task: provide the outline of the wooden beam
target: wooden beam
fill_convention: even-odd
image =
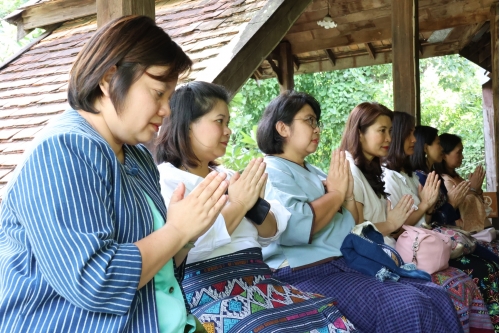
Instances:
[[[266,59],[271,67],[277,78],[279,83],[283,82],[282,73],[282,72],[271,56],[268,56]]]
[[[295,55],[293,55],[293,60],[295,68],[295,70],[299,70],[300,68],[301,63],[300,62],[299,58]]]
[[[274,0],[266,3],[252,19],[247,25],[245,29],[238,37],[233,39],[227,46],[223,48],[217,57],[214,57],[210,64],[196,79],[223,85],[230,91],[236,93],[246,81],[247,79],[284,37],[286,33],[305,9],[313,0]]]
[[[388,51],[384,52],[378,51],[376,59],[374,59],[366,53],[355,56],[336,58],[335,66],[332,65],[330,59],[326,60],[310,62],[302,61],[300,70],[296,71],[296,75],[300,74],[320,72],[325,71],[340,70],[350,68],[354,68],[377,65],[392,63],[392,52]],[[422,59],[431,57],[449,55],[458,53],[458,42],[454,42],[452,43],[423,45],[423,54]],[[265,76],[262,78],[269,78],[269,76]]]
[[[330,49],[326,49],[325,52],[327,56],[333,67],[335,67],[335,65],[336,59],[334,54],[332,50]]]
[[[293,56],[291,50],[291,46],[289,42],[283,41],[278,45],[279,51],[279,58],[278,60],[279,64],[279,68],[281,72],[280,91],[283,92],[294,89],[294,67]]]
[[[144,15],[155,19],[155,0],[96,0],[95,5],[97,12],[97,26],[100,27],[112,20],[127,15]]]
[[[495,160],[497,164],[496,167],[496,191],[498,191],[499,169],[498,161],[499,155],[499,106],[499,70],[498,66],[499,58],[499,9],[499,5],[498,1],[492,4],[491,9],[490,25],[491,45],[491,63],[492,69],[491,73],[492,77],[493,102],[494,116],[494,137],[496,138],[495,143]]]
[[[376,55],[372,46],[370,43],[366,43],[364,44],[366,49],[368,53],[372,58],[373,59],[377,58],[376,57]]]
[[[496,146],[498,142],[498,138],[495,134],[495,126],[494,113],[493,98],[492,81],[490,80],[482,85],[483,111],[483,118],[484,140],[485,153],[486,171],[486,187],[488,192],[497,192],[497,159],[495,153]]]
[[[29,30],[67,21],[95,14],[96,12],[96,0],[56,0],[54,1],[46,2],[30,7],[22,11],[22,22],[24,30]]]
[[[419,39],[418,16],[418,0],[400,0],[392,2],[392,23],[393,85],[394,110],[403,111],[412,114],[416,120],[416,124],[420,124],[420,97],[419,66]]]

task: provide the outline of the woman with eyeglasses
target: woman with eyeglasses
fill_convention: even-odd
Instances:
[[[276,200],[263,200],[267,176],[262,158],[252,160],[242,173],[234,172],[219,165],[215,160],[225,154],[231,132],[229,128],[230,117],[228,107],[230,96],[222,86],[204,82],[192,82],[177,89],[170,100],[171,116],[165,119],[158,141],[157,160],[163,197],[168,204],[178,184],[184,183],[188,193],[213,170],[228,174],[228,201],[210,229],[197,239],[193,239],[192,248],[188,255],[183,284],[187,299],[192,311],[200,320],[208,332],[252,332],[265,331],[300,332],[356,332],[354,326],[338,310],[333,299],[308,292],[304,292],[289,284],[273,279],[271,270],[263,261],[261,249],[279,238],[286,228],[290,213]]]
[[[265,161],[267,166],[268,180],[265,198],[279,201],[291,214],[287,227],[278,238],[263,250],[265,262],[275,270],[273,276],[304,289],[334,297],[339,308],[360,331],[367,332],[463,332],[452,304],[445,292],[432,283],[414,279],[400,278],[399,282],[391,281],[380,282],[375,276],[366,275],[348,266],[340,251],[341,245],[352,229],[358,216],[353,191],[354,181],[343,151],[333,151],[329,169],[327,174],[305,160],[316,151],[320,138],[320,125],[321,111],[319,103],[310,95],[298,92],[288,91],[275,98],[267,107],[258,126],[257,137],[259,148],[266,154]]]

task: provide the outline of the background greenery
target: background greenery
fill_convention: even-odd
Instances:
[[[463,138],[465,159],[462,167],[459,171],[464,175],[472,170],[479,163],[484,163],[484,149],[481,78],[484,71],[464,58],[455,55],[420,60],[421,86],[422,124],[437,127],[441,133],[447,132],[459,135]],[[317,152],[309,157],[310,162],[326,170],[328,166],[330,153],[339,143],[347,116],[354,106],[364,101],[376,101],[393,109],[391,64],[311,74],[299,75],[295,77],[296,90],[306,92],[316,97],[322,106],[322,120],[325,125]],[[231,117],[232,138],[226,154],[221,160],[228,167],[237,170],[243,169],[253,157],[261,155],[255,143],[255,132],[258,121],[267,104],[279,93],[279,87],[275,78],[258,82],[251,78],[236,95],[232,102]],[[36,29],[20,41],[16,41],[16,27],[0,20],[0,64],[34,38],[44,32],[40,29]],[[28,0],[0,0],[0,19],[24,4]]]
[[[459,55],[454,55],[421,60],[420,70],[421,74],[421,102],[422,106],[421,119],[422,124],[438,128],[441,133],[447,132],[461,136],[464,142],[464,162],[459,171],[464,175],[473,170],[478,163],[484,163],[484,147],[481,78],[485,71]],[[309,162],[327,170],[330,152],[339,145],[347,116],[356,105],[364,101],[376,101],[393,109],[392,90],[392,66],[388,64],[383,65],[295,76],[295,90],[306,92],[316,97],[322,106],[322,120],[324,127],[320,144],[316,153],[308,157]],[[251,158],[261,155],[256,145],[255,138],[256,126],[265,107],[279,92],[278,80],[272,79],[257,82],[251,78],[236,95],[232,102],[230,127],[233,131],[231,143],[226,154],[221,160],[226,166],[238,170],[244,168]]]

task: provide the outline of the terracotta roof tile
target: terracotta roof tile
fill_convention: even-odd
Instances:
[[[77,54],[96,30],[96,17],[94,15],[67,22],[28,50],[18,58],[0,70],[0,201],[5,188],[6,181],[13,175],[12,170],[21,160],[22,154],[31,143],[32,139],[44,126],[48,121],[68,108],[67,99],[67,83],[71,66]],[[189,76],[184,81],[194,80],[222,50],[247,24],[267,0],[179,0],[156,2],[156,21],[183,49],[193,60],[194,64]]]

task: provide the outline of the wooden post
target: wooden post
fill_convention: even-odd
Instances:
[[[96,0],[97,20],[97,24],[99,28],[112,20],[127,15],[144,15],[155,19],[155,0]]]
[[[393,65],[393,76],[394,110],[403,111],[411,114],[416,117],[416,123],[420,125],[420,92],[419,69],[419,39],[418,16],[418,0],[400,0],[396,1],[392,1],[392,43]]]
[[[491,73],[492,81],[493,113],[494,135],[494,156],[496,165],[495,168],[496,176],[495,187],[496,187],[495,191],[498,191],[499,169],[498,161],[499,155],[499,127],[499,88],[498,79],[499,70],[498,65],[499,59],[498,55],[499,51],[498,43],[499,39],[499,3],[497,1],[492,4],[491,9],[490,27],[491,43],[491,63],[492,69]]]
[[[279,57],[278,61],[281,79],[280,84],[280,93],[285,91],[294,89],[294,62],[292,53],[291,48],[291,44],[287,41],[283,41],[278,45],[279,51]]]
[[[486,183],[488,192],[497,192],[497,160],[495,152],[495,148],[498,143],[498,138],[495,134],[495,127],[493,99],[492,83],[491,79],[482,85],[483,107],[483,117],[484,139],[486,169]]]

